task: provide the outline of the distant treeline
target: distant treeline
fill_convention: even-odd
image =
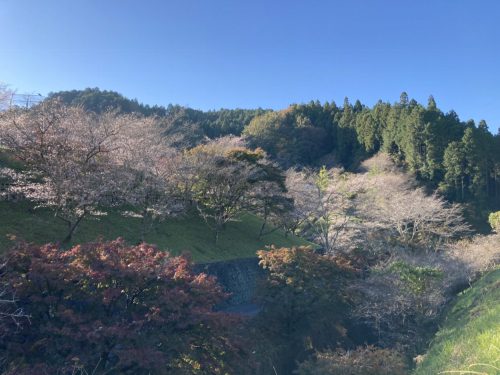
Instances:
[[[318,100],[305,104],[295,104],[282,111],[230,109],[204,112],[176,105],[163,106],[148,106],[111,91],[102,91],[96,88],[52,93],[49,98],[58,97],[68,104],[80,105],[97,113],[112,107],[123,113],[138,112],[146,116],[155,115],[165,119],[171,132],[189,134],[187,138],[191,144],[195,144],[205,137],[212,138],[231,134],[245,136],[253,147],[261,147],[284,166],[309,165],[319,165],[329,160],[333,161],[347,168],[355,168],[361,160],[381,150],[386,151],[431,188],[438,188],[451,200],[476,203],[478,207],[498,207],[500,203],[500,134],[494,135],[488,131],[487,122],[461,121],[454,111],[445,113],[438,108],[433,97],[429,97],[427,106],[420,104],[402,92],[399,102],[393,104],[381,101],[370,108],[357,101],[352,105],[346,97],[342,106],[337,106],[335,102],[321,104]]]
[[[157,105],[151,106],[139,103],[137,99],[129,99],[116,92],[103,90],[96,88],[89,88],[82,90],[62,91],[48,94],[48,99],[57,98],[61,99],[67,105],[82,106],[86,109],[97,113],[101,113],[111,108],[121,113],[138,113],[148,116],[154,116],[165,117],[176,130],[184,129],[193,133],[190,137],[194,144],[204,137],[215,138],[227,135],[239,135],[255,116],[260,115],[268,111],[261,109],[223,109],[206,112],[194,109],[170,104],[166,107]]]

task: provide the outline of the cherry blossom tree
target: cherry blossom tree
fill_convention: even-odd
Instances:
[[[104,212],[100,208],[118,203],[119,198],[116,194],[121,184],[120,172],[114,165],[112,155],[117,149],[117,141],[121,128],[137,119],[132,115],[118,116],[111,112],[97,115],[76,107],[66,107],[56,101],[48,101],[29,109],[12,109],[1,114],[0,119],[0,145],[25,165],[25,170],[12,174],[15,178],[10,189],[22,193],[40,207],[51,207],[56,217],[64,221],[69,228],[63,241],[70,241],[74,232],[83,218],[89,215],[100,215]]]
[[[123,215],[141,218],[142,223],[141,230],[141,240],[145,241],[145,236],[155,223],[164,219],[168,216],[176,215],[182,212],[184,208],[184,202],[178,194],[174,175],[177,169],[178,151],[168,146],[168,140],[162,134],[162,130],[158,125],[158,120],[154,118],[136,117],[133,121],[129,121],[120,132],[117,143],[117,147],[113,155],[114,160],[121,169],[123,176],[122,194],[129,209],[125,211]]]
[[[429,250],[438,250],[443,243],[470,233],[470,228],[462,215],[463,209],[459,204],[451,204],[437,193],[427,194],[423,188],[417,186],[413,179],[401,173],[396,172],[377,175],[364,179],[364,184],[370,193],[367,198],[364,210],[360,215],[364,216],[365,220],[377,222],[379,230],[387,233],[405,246],[421,246]]]
[[[294,211],[289,217],[289,227],[306,237],[310,238],[321,246],[325,252],[331,253],[335,250],[337,242],[349,223],[354,219],[353,214],[354,197],[359,187],[348,184],[347,176],[342,170],[328,170],[324,167],[318,172],[307,170],[297,171],[291,170],[287,171],[286,184],[288,193],[294,203]]]

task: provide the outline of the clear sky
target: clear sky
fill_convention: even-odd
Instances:
[[[279,109],[291,104],[313,100],[342,102],[345,96],[372,106],[378,99],[396,102],[402,90],[424,104],[432,93],[440,108],[446,111],[454,109],[462,119],[485,119],[494,133],[500,125],[500,0],[345,0],[341,1],[291,0],[58,0],[0,0],[0,80],[21,92],[39,92],[43,94],[53,91],[94,87],[116,91],[145,103],[163,105],[174,103],[201,109],[265,107]]]

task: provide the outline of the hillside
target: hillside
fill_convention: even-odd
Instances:
[[[288,247],[298,245],[317,246],[296,236],[285,236],[284,231],[278,230],[257,239],[262,222],[260,218],[251,214],[245,214],[235,221],[228,223],[226,228],[221,234],[217,245],[215,245],[214,234],[197,214],[189,213],[174,219],[169,219],[157,224],[146,236],[146,242],[157,245],[161,249],[165,249],[176,255],[185,252],[189,252],[195,262],[207,262],[239,258],[246,258],[255,256],[257,251],[271,245],[282,247]],[[28,201],[14,202],[0,201],[0,253],[14,244],[12,239],[23,240],[40,244],[51,242],[61,241],[67,229],[64,222],[54,217],[53,213],[49,209],[41,208],[34,209],[34,204]],[[141,223],[140,219],[131,217],[124,217],[119,212],[111,210],[106,216],[97,217],[88,217],[82,222],[74,236],[73,241],[68,245],[92,241],[101,237],[106,240],[111,240],[122,236],[130,245],[140,242]],[[7,167],[19,171],[23,169],[22,164],[16,161],[4,152],[0,152],[0,168]]]
[[[464,121],[453,111],[445,112],[438,107],[434,97],[430,96],[427,103],[419,103],[403,92],[397,102],[393,103],[380,100],[372,108],[358,100],[352,102],[346,97],[341,106],[333,102],[321,103],[317,101],[291,105],[278,112],[260,109],[224,109],[206,112],[176,105],[150,107],[139,103],[136,99],[131,100],[116,92],[89,88],[84,90],[53,92],[48,98],[58,98],[68,105],[77,105],[99,113],[111,108],[121,113],[137,112],[147,116],[156,115],[161,122],[164,136],[168,137],[173,145],[184,147],[194,147],[208,137],[212,139],[228,135],[243,136],[253,148],[261,147],[276,161],[286,168],[296,165],[321,166],[331,160],[348,170],[355,170],[361,161],[380,151],[388,153],[432,191],[438,189],[448,200],[468,205],[468,215],[478,229],[487,232],[485,217],[489,211],[500,209],[500,188],[498,172],[500,163],[500,134],[493,134],[485,121]]]
[[[485,276],[470,288],[463,292],[451,308],[442,327],[435,337],[423,362],[415,371],[414,375],[424,375],[448,373],[463,374],[474,374],[491,375],[500,373],[500,268]]]
[[[197,268],[217,275],[219,282],[236,296],[228,280],[241,287],[251,275],[260,273],[255,252],[271,244],[277,247],[259,253],[262,267],[269,271],[254,296],[245,285],[245,303],[255,301],[263,308],[244,334],[225,316],[222,328],[232,331],[228,335],[255,342],[248,346],[251,353],[268,363],[260,374],[292,374],[297,363],[311,360],[312,369],[318,366],[315,360],[332,348],[340,349],[325,366],[336,366],[341,350],[361,352],[360,375],[368,375],[366,368],[373,366],[365,354],[368,341],[375,356],[394,356],[393,365],[403,368],[403,357],[412,358],[423,351],[445,312],[453,311],[446,323],[467,328],[469,321],[463,314],[482,318],[483,310],[468,311],[479,298],[450,310],[448,303],[471,277],[498,263],[498,235],[470,237],[471,231],[463,215],[463,205],[453,203],[422,180],[422,174],[389,149],[371,156],[354,145],[351,116],[355,107],[363,112],[363,106],[346,103],[343,109],[315,103],[253,117],[241,137],[230,136],[176,141],[155,118],[113,112],[93,113],[81,107],[67,107],[57,101],[47,101],[28,109],[16,108],[0,113],[0,253],[4,267],[9,267],[8,286],[23,304],[23,312],[38,309],[40,289],[47,303],[38,319],[37,336],[59,340],[56,334],[44,332],[45,321],[54,311],[52,299],[62,297],[76,306],[87,297],[99,305],[117,302],[128,314],[138,292],[148,309],[138,313],[166,313],[159,328],[152,326],[140,332],[145,338],[169,321],[172,301],[197,312],[197,307],[168,291],[166,310],[154,307],[159,297],[150,290],[137,292],[136,286],[144,282],[142,272],[157,263],[152,271],[169,276],[176,261],[180,267],[170,275],[174,281],[184,274],[187,285],[203,281],[204,276],[188,275],[189,262],[182,256],[169,263],[164,249],[174,255],[190,252]],[[489,320],[471,328],[471,336],[462,342],[460,330],[452,327],[441,332],[445,344],[427,361],[454,365],[453,369],[490,360],[480,357],[494,346],[473,337],[496,321],[484,314]],[[288,238],[278,230],[260,240],[263,220],[315,242],[326,256],[300,245],[311,245],[298,238]],[[451,348],[451,357],[474,352],[462,345],[481,349],[480,355],[463,359],[441,358],[456,339],[459,349]],[[455,147],[464,154],[474,144],[470,126]],[[220,306],[224,296],[195,300],[209,312]],[[61,246],[28,246],[21,242],[14,252],[1,252],[20,240],[40,244],[63,241]],[[332,154],[331,164],[314,168],[321,155],[333,147],[341,152]],[[414,110],[402,104],[387,109],[410,119]],[[91,344],[87,342],[62,360],[64,366]],[[25,264],[25,256],[32,259],[29,273],[15,265],[14,258]],[[204,289],[220,288],[206,277],[207,284],[194,297],[209,296]],[[61,324],[74,323],[65,313],[70,306],[61,306]],[[94,351],[88,366],[100,361],[102,350]],[[92,307],[85,322],[101,321]],[[16,299],[10,299],[7,313],[16,314]],[[369,375],[402,374],[385,368]],[[481,184],[469,185],[469,192],[481,193]],[[465,167],[475,170],[482,165],[473,159]],[[19,357],[28,363],[32,360],[21,347]],[[62,280],[69,282],[64,293],[57,292]],[[364,159],[355,172],[346,167]],[[461,203],[474,205],[466,199],[464,182]],[[338,121],[338,132],[333,132],[331,121]],[[225,266],[238,262],[235,273]],[[246,260],[256,269],[247,273]],[[157,350],[158,340],[153,341],[149,350]],[[159,246],[135,246],[142,241]],[[339,374],[319,369],[315,374]],[[34,280],[41,280],[41,287],[32,288]],[[87,288],[93,282],[99,290],[96,301],[95,288]],[[129,352],[121,358],[126,369]],[[315,113],[326,115],[306,122]],[[222,266],[223,273],[207,271]],[[13,327],[11,342],[18,342]],[[203,263],[231,259],[235,262]],[[130,287],[118,285],[120,277]],[[132,314],[129,319],[132,325],[138,315]],[[39,360],[45,364],[49,356],[43,355]],[[200,331],[188,327],[189,335]],[[405,149],[402,155],[417,155]],[[311,124],[322,123],[322,131]],[[79,332],[79,326],[66,330]],[[146,371],[133,373],[167,373]],[[124,240],[106,242],[120,237]]]
[[[146,239],[148,243],[156,244],[159,248],[168,250],[175,254],[179,254],[185,251],[189,251],[196,262],[203,262],[255,256],[256,251],[272,244],[287,247],[295,245],[304,245],[309,243],[297,237],[285,237],[283,232],[277,231],[264,236],[260,241],[257,237],[261,223],[260,219],[251,215],[246,215],[237,221],[229,223],[226,229],[221,235],[217,247],[214,242],[213,234],[201,219],[194,214],[177,219],[170,219],[161,223],[147,235]],[[20,239],[41,244],[48,242],[61,240],[66,228],[63,222],[55,218],[50,211],[43,209],[34,210],[28,202],[19,203],[0,202],[0,252],[12,245],[12,241],[8,239],[8,235],[13,235]],[[118,237],[122,237],[131,244],[139,243],[140,220],[135,218],[126,218],[112,211],[109,215],[98,218],[89,218],[82,223],[75,235],[73,243],[78,243],[92,241],[101,236],[105,239],[114,239]]]

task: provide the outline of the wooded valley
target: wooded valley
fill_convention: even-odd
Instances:
[[[92,89],[56,92],[37,104],[23,107],[8,105],[9,89],[2,85],[0,120],[0,282],[0,369],[3,374],[239,374],[359,375],[464,373],[495,374],[499,371],[500,321],[498,298],[500,247],[500,134],[491,134],[485,121],[462,121],[454,111],[442,113],[432,95],[424,106],[403,93],[395,104],[380,101],[370,108],[357,101],[293,104],[283,110],[255,109],[225,109],[205,112],[177,105],[147,106],[111,91]],[[249,316],[221,308],[230,295],[215,277],[196,271],[195,263],[257,257],[263,274],[253,300],[258,312]]]

